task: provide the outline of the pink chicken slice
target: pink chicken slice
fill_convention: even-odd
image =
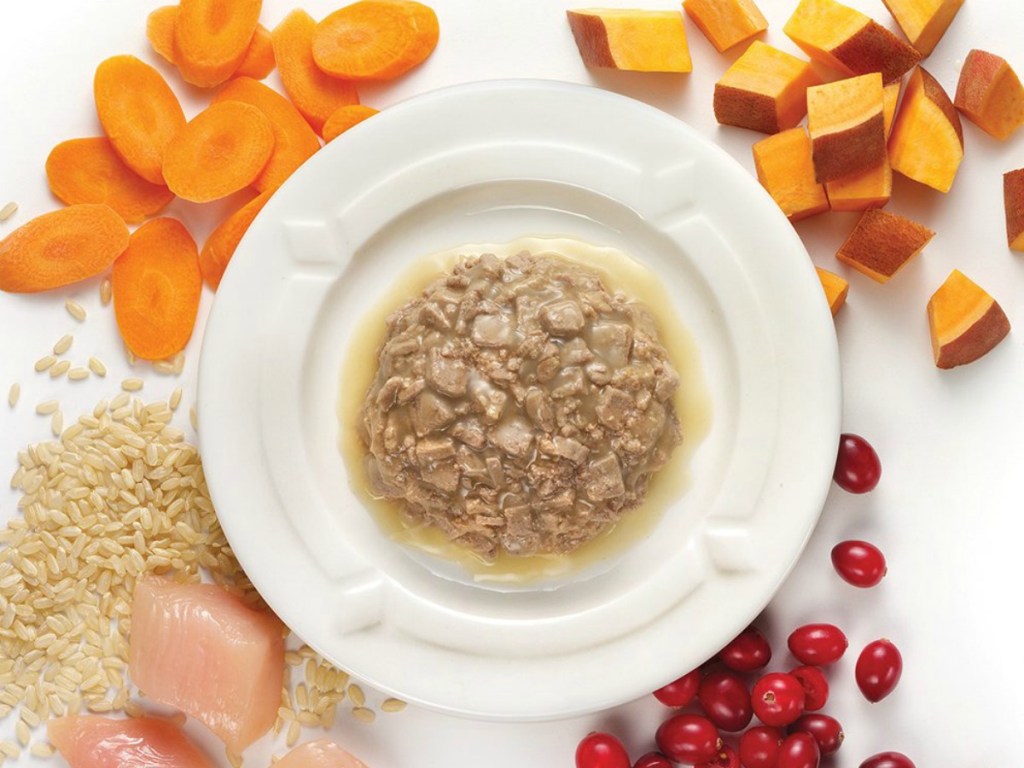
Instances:
[[[72,768],[214,768],[213,762],[193,743],[177,725],[164,719],[150,717],[114,719],[97,716],[66,716],[48,721],[47,730],[49,739]]]
[[[177,708],[203,723],[237,754],[269,730],[276,718],[283,683],[284,641],[281,622],[271,614],[249,608],[240,599],[218,586],[205,584],[178,584],[162,579],[140,580],[134,592],[129,650],[129,673],[134,683],[151,699]]]
[[[327,739],[320,739],[299,746],[293,749],[274,764],[274,768],[368,768],[365,764],[333,742]]]

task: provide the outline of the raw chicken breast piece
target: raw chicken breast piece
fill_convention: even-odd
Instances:
[[[283,625],[273,614],[248,608],[239,598],[218,586],[206,584],[179,584],[163,579],[145,579],[138,582],[134,593],[129,648],[129,673],[133,682],[151,699],[179,709],[203,723],[234,752],[240,753],[271,728],[276,717],[283,681],[284,655]]]
[[[206,754],[187,737],[180,727],[170,721],[153,717],[115,719],[97,716],[73,716],[51,719],[47,725],[48,738],[72,768],[214,768],[214,764]]]
[[[327,739],[320,739],[297,746],[274,764],[274,768],[368,768],[365,764],[335,743]]]

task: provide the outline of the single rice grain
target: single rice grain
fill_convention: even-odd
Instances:
[[[63,355],[70,350],[74,340],[73,336],[70,334],[65,334],[53,345],[53,354],[58,356]]]
[[[21,750],[16,743],[8,740],[0,741],[0,754],[8,758],[17,759],[20,755]]]
[[[72,299],[67,299],[65,302],[65,307],[68,313],[77,321],[82,322],[86,320],[87,314],[86,310],[76,301]]]
[[[35,372],[43,372],[51,368],[57,361],[56,357],[53,355],[46,355],[35,362],[34,366]]]
[[[168,406],[171,411],[176,411],[180,403],[183,393],[181,387],[177,387],[172,393],[168,401]]]
[[[184,351],[180,351],[173,360],[173,372],[175,375],[179,375],[183,372],[186,360]]]
[[[49,400],[37,404],[35,410],[38,415],[51,415],[58,411],[59,407],[59,402],[55,400]]]
[[[49,369],[49,373],[50,377],[55,379],[66,374],[71,367],[71,362],[67,360],[61,360],[53,364]]]
[[[173,363],[165,360],[160,360],[153,363],[154,371],[162,375],[170,375],[174,373]]]
[[[142,389],[144,383],[141,378],[125,378],[121,383],[122,390],[126,392],[136,392]]]
[[[112,283],[110,278],[105,278],[100,285],[100,297],[101,305],[105,307],[109,305],[112,299]]]
[[[407,705],[405,701],[394,698],[387,698],[381,703],[380,708],[381,711],[387,713],[394,713],[403,711]]]
[[[68,375],[68,379],[72,381],[79,381],[87,379],[90,374],[89,368],[76,367],[69,370]]]
[[[0,208],[0,222],[8,221],[18,210],[18,205],[12,201]]]
[[[287,732],[286,741],[286,745],[290,748],[294,747],[301,735],[301,726],[296,720],[290,723]],[[0,747],[2,747],[2,743],[0,743]]]
[[[88,363],[89,368],[96,376],[105,377],[107,372],[107,369],[104,363],[96,357],[90,357]]]
[[[189,414],[190,423],[193,429],[197,432],[199,428],[198,421],[198,415],[197,411],[196,406],[191,406]]]
[[[52,415],[51,422],[51,431],[54,437],[60,437],[63,431],[63,416],[61,411],[58,411]]]
[[[349,698],[357,708],[365,705],[366,700],[364,692],[359,685],[355,684],[348,685],[347,694]]]
[[[17,404],[20,397],[20,393],[21,391],[19,383],[16,382],[11,385],[8,394],[8,406],[13,409]]]
[[[44,742],[39,742],[31,746],[30,753],[34,756],[44,758],[52,757],[55,751],[53,746],[51,744]]]
[[[375,714],[373,710],[360,706],[352,709],[351,713],[355,718],[361,722],[369,724],[375,720]]]

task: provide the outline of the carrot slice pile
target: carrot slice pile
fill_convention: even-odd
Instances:
[[[160,73],[134,56],[122,55],[106,59],[97,68],[94,80],[94,96],[99,120],[114,149],[129,168],[151,183],[163,184],[162,168],[164,150],[172,138],[185,123],[185,117],[177,98]]]
[[[211,106],[199,114],[178,133],[167,147],[163,167],[164,177],[169,188],[181,198],[194,202],[208,202],[223,198],[252,184],[266,167],[274,148],[274,132],[270,122],[262,111],[251,105],[235,101],[224,101]]]
[[[50,188],[54,195],[66,204],[102,203],[112,207],[127,223],[136,223],[159,212],[173,200],[174,196],[166,186],[153,184],[140,177],[125,165],[106,138],[83,138],[62,142],[51,151],[46,163],[46,171]]]
[[[336,77],[360,80],[367,79],[392,79],[422,63],[435,49],[439,36],[438,18],[431,8],[413,0],[360,0],[329,15],[317,25],[313,39],[312,49],[315,62],[324,71]]]
[[[239,209],[222,222],[207,239],[200,254],[199,263],[203,277],[212,290],[217,290],[226,269],[239,243],[255,218],[274,192],[264,192]]]
[[[48,213],[31,220],[0,242],[0,291],[27,293],[44,291],[68,285],[101,274],[125,251],[129,242],[128,230],[122,218],[109,206],[97,204],[81,204]]]
[[[261,80],[267,77],[276,67],[270,31],[260,23],[257,27],[244,58],[234,74],[235,77],[250,77],[257,80]]]
[[[379,113],[376,109],[363,105],[348,105],[337,110],[328,118],[323,127],[322,133],[325,141],[330,142],[339,135],[355,125]]]
[[[146,36],[153,50],[164,59],[171,63],[175,63],[174,48],[174,33],[179,11],[178,5],[169,5],[159,7],[152,11],[147,18],[146,29]]]
[[[290,99],[309,124],[319,133],[328,117],[340,107],[360,102],[354,83],[330,76],[321,70],[313,59],[312,44],[316,21],[303,10],[294,10],[271,32],[275,57],[284,88]]]
[[[262,0],[181,0],[175,31],[175,60],[184,79],[191,84],[201,87],[213,87],[228,80],[243,61],[257,27]]]
[[[196,244],[184,226],[176,219],[158,218],[146,223],[133,233],[127,249],[114,265],[112,276],[115,314],[122,337],[129,350],[142,359],[157,360],[173,356],[183,349],[192,335],[200,300],[202,285]]]
[[[242,102],[257,108],[268,118],[273,128],[275,140],[274,150],[268,163],[253,185],[259,191],[275,190],[303,163],[321,148],[319,139],[302,116],[286,98],[262,83],[247,77],[240,77],[228,82],[213,100],[214,104],[226,101]]]

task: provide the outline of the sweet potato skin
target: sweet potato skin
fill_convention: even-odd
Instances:
[[[1024,168],[1009,172],[1004,175],[1004,203],[1006,219],[1008,246],[1011,250],[1024,252]]]

